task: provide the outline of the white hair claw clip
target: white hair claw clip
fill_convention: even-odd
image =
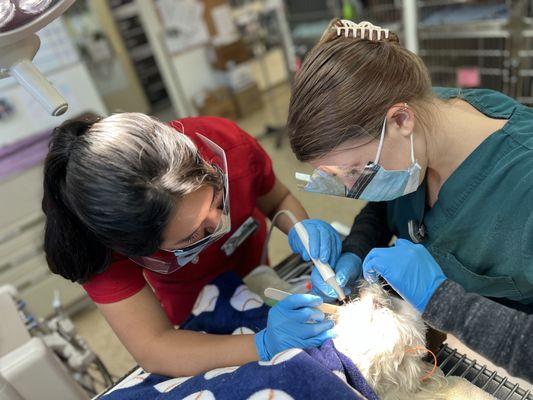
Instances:
[[[355,23],[352,21],[343,19],[338,21],[338,25],[336,26],[337,36],[343,35],[343,33],[346,38],[351,33],[354,38],[358,38],[371,40],[381,40],[383,34],[384,39],[388,39],[390,34],[390,30],[372,24],[372,23],[365,21],[359,23]],[[365,37],[367,30],[368,32],[368,37]],[[376,39],[374,39],[374,32],[375,34]]]

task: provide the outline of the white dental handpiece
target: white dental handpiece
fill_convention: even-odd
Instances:
[[[304,226],[301,222],[294,223],[294,227],[300,239],[314,264],[322,277],[324,281],[332,287],[336,293],[338,298],[342,303],[346,303],[345,299],[346,297],[342,288],[341,288],[336,280],[335,272],[330,265],[312,257],[310,252],[309,245],[309,237],[307,232]]]

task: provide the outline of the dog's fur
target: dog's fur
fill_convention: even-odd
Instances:
[[[439,398],[438,394],[446,385],[446,380],[439,369],[429,378],[422,383],[421,379],[430,372],[433,366],[423,361],[426,329],[419,313],[406,302],[390,295],[379,284],[369,284],[365,282],[359,287],[359,297],[341,308],[336,318],[336,327],[337,337],[334,342],[337,349],[352,359],[362,374],[381,399],[434,399]]]

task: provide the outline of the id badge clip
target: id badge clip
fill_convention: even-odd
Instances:
[[[240,245],[259,228],[259,222],[252,217],[249,217],[228,239],[222,246],[221,249],[227,256],[231,256]]]

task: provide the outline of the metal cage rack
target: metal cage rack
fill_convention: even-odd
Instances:
[[[419,54],[428,67],[434,86],[458,86],[457,74],[461,68],[474,68],[479,76],[479,82],[476,86],[500,91],[527,105],[533,105],[533,17],[533,0],[488,0],[483,2],[471,0],[426,0],[418,2],[418,22]],[[364,16],[375,23],[387,26],[401,34],[401,5],[393,0],[368,1]]]
[[[401,29],[402,13],[402,2],[398,0],[369,0],[363,10],[363,15],[364,19],[374,22],[393,30],[398,34]]]
[[[431,32],[421,35],[419,42],[420,49],[419,53],[428,68],[434,85],[441,86],[455,87],[457,83],[456,75],[459,68],[466,67],[474,67],[478,68],[480,80],[480,87],[489,88],[506,93],[510,92],[508,63],[509,55],[509,39],[505,32],[487,31],[482,37],[479,32],[473,34],[465,32],[459,33],[450,32],[448,35],[442,32],[436,33]]]
[[[533,34],[533,0],[488,0],[484,1],[468,0],[426,0],[418,2],[418,26],[419,54],[428,67],[434,86],[470,87],[458,81],[459,70],[470,69],[478,76],[476,83],[471,86],[493,89],[504,93],[527,105],[533,105]],[[403,28],[402,17],[403,9],[402,2],[398,0],[366,0],[358,19],[365,19],[395,31],[402,39]],[[287,1],[289,22],[294,33],[299,30],[294,27],[304,22],[312,25],[312,21],[325,20],[339,14],[340,10],[327,2],[322,3],[320,13],[311,7],[317,2],[306,3],[304,7],[296,0]],[[308,39],[294,38],[297,55],[302,58],[315,43],[318,37],[311,35]]]
[[[523,43],[522,49],[518,50],[518,64],[520,67],[518,70],[516,96],[516,98],[524,104],[533,105],[533,49],[533,24],[533,19],[528,17],[528,20],[531,25],[528,29],[524,30],[522,39]],[[530,9],[528,9],[529,15],[533,15],[533,2],[532,0]]]
[[[460,1],[444,2],[439,0],[423,1],[419,6],[419,53],[429,69],[434,86],[459,86],[457,79],[457,73],[462,68],[475,68],[479,77],[479,86],[496,90],[513,95],[511,63],[512,48],[515,44],[511,39],[511,34],[508,27],[510,6],[506,5],[505,1],[486,1],[481,4],[468,1]]]
[[[442,369],[446,376],[452,375],[462,377],[498,399],[505,400],[533,400],[533,394],[528,390],[526,391],[517,384],[513,384],[505,377],[501,376],[495,372],[490,370],[485,366],[477,363],[476,360],[471,360],[464,355],[444,344],[437,354],[438,365]]]

